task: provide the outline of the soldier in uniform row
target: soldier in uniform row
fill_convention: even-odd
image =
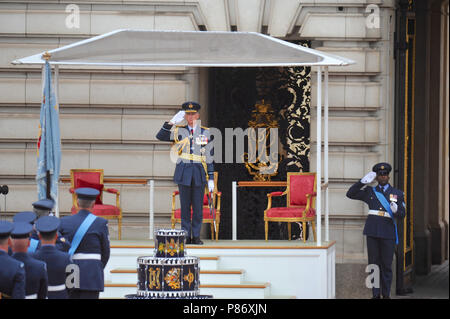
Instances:
[[[163,141],[171,141],[176,144],[178,155],[174,176],[174,182],[178,184],[181,210],[181,228],[187,232],[186,244],[204,244],[200,239],[200,234],[203,216],[203,201],[206,183],[210,192],[214,191],[214,167],[213,160],[214,152],[212,146],[207,144],[211,141],[209,129],[198,124],[200,105],[196,102],[186,102],[182,104],[182,110],[177,113],[169,122],[165,122],[163,126],[156,136],[157,139]],[[185,118],[187,125],[182,126],[177,124],[181,123]],[[173,132],[172,129],[175,124]]]
[[[39,233],[39,238],[41,245],[39,249],[33,255],[33,257],[46,263],[47,264],[48,284],[48,293],[47,295],[48,299],[68,299],[68,293],[66,287],[66,274],[67,266],[72,263],[71,258],[69,254],[56,248],[57,230],[60,224],[60,220],[53,216],[43,216],[36,221],[36,228]]]
[[[25,299],[45,299],[47,296],[48,278],[46,265],[45,263],[34,258],[27,252],[29,244],[32,228],[31,224],[24,222],[14,222],[14,228],[10,234],[11,240],[11,245],[13,252],[12,257],[24,264],[25,272],[25,284],[26,282],[25,295]]]
[[[44,216],[50,216],[54,215],[51,212],[54,206],[54,202],[51,200],[45,199],[33,203],[33,211],[25,211],[17,213],[13,218],[13,222],[25,222],[30,223],[33,227],[33,229],[30,240],[30,245],[27,251],[32,254],[36,252],[40,247],[40,242],[38,234],[35,228],[35,222],[39,219]],[[56,244],[57,249],[66,252],[70,249],[70,242],[65,238],[58,233]]]
[[[367,238],[368,263],[372,265],[377,265],[379,269],[380,279],[380,285],[375,282],[372,291],[374,299],[384,298],[389,299],[392,280],[392,264],[395,246],[398,242],[398,237],[396,225],[396,219],[404,218],[405,214],[405,209],[404,196],[403,192],[393,187],[389,183],[389,174],[392,168],[390,164],[386,163],[379,163],[374,165],[371,172],[367,174],[362,179],[351,186],[347,193],[347,198],[364,201],[368,205],[369,211],[363,233]],[[379,183],[373,187],[367,186],[375,180]]]
[[[13,223],[6,221],[0,221],[0,294],[0,298],[25,299],[25,270],[24,263],[8,255],[8,248],[11,242],[10,235],[14,228]]]
[[[59,219],[46,213],[35,222],[37,216],[35,212],[19,212],[14,218],[14,223],[0,220],[0,297],[20,299],[27,298],[39,298],[60,299],[64,298],[81,299],[99,298],[99,294],[104,288],[104,282],[103,271],[109,259],[110,249],[107,223],[105,219],[95,216],[90,212],[99,193],[97,190],[89,188],[80,188],[76,190],[78,205],[81,209],[77,214]],[[71,264],[76,264],[78,280],[72,289],[68,290],[66,286],[67,266]],[[71,242],[70,248],[67,253],[57,247],[58,229],[64,238],[68,238],[67,242]],[[30,237],[32,233],[37,240],[34,244],[33,252],[28,251],[30,244]],[[9,248],[13,249],[8,255]],[[33,233],[33,222],[35,229]]]
[[[106,219],[96,216],[91,213],[96,198],[99,194],[98,190],[91,188],[79,188],[74,191],[77,195],[77,202],[80,209],[78,213],[74,215],[61,218],[59,229],[63,237],[67,238],[71,243],[71,248],[68,253],[72,256],[72,260],[79,268],[80,279],[78,288],[69,289],[69,298],[74,299],[98,299],[100,292],[104,290],[104,269],[110,257],[110,247],[108,227]]]

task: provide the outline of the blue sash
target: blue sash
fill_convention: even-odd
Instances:
[[[31,254],[35,252],[36,251],[40,241],[33,238],[30,239],[30,244],[28,248],[28,251],[27,252]]]
[[[89,214],[81,224],[77,231],[76,232],[72,241],[71,247],[68,252],[70,256],[74,256],[73,255],[81,242],[87,231],[96,218],[96,216],[92,214]]]
[[[373,190],[379,201],[388,213],[393,221],[395,228],[396,244],[398,244],[398,238],[397,227],[395,219],[389,203],[383,194],[377,191],[375,186],[374,188],[373,186]]]

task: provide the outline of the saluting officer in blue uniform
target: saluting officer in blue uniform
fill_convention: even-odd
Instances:
[[[397,226],[396,219],[405,217],[405,212],[404,193],[389,184],[389,174],[392,168],[390,164],[386,163],[379,163],[374,165],[372,171],[350,187],[347,193],[347,197],[364,201],[369,207],[369,211],[363,233],[367,238],[368,263],[379,267],[381,291],[383,298],[390,298],[390,292],[392,280],[392,270],[391,268],[395,247],[398,242]],[[372,292],[374,299],[380,299],[380,290],[375,282]],[[376,179],[378,185],[374,187],[367,186]]]
[[[165,122],[163,126],[156,136],[158,140],[174,142],[178,156],[174,176],[174,182],[178,184],[179,190],[181,214],[181,228],[187,232],[188,236],[186,244],[204,244],[200,239],[200,234],[203,216],[203,200],[206,183],[210,192],[214,191],[214,170],[213,157],[214,153],[211,142],[211,136],[208,128],[198,125],[200,104],[193,102],[186,102],[182,104],[182,111],[179,111],[169,122]],[[175,124],[181,123],[184,118],[188,124],[183,126]],[[192,208],[192,222],[191,219],[191,206]],[[172,131],[173,125],[176,125],[174,130]]]
[[[32,228],[31,224],[24,222],[14,222],[14,228],[10,235],[11,239],[13,253],[12,257],[17,260],[23,263],[25,267],[26,299],[45,299],[47,296],[48,279],[46,265],[45,263],[30,256],[27,252],[29,244],[29,239]]]
[[[79,288],[73,288],[69,290],[69,299],[98,299],[100,291],[104,291],[104,275],[103,271],[110,257],[110,246],[107,220],[96,216],[91,213],[96,198],[99,194],[98,190],[91,188],[79,188],[74,191],[76,192],[78,205],[80,209],[77,214],[61,218],[61,223],[59,229],[62,235],[67,238],[71,243],[70,255],[74,264],[78,265],[80,273],[80,281]]]
[[[10,241],[10,235],[14,227],[13,223],[6,221],[0,221],[0,294],[0,298],[25,299],[25,271],[24,264],[8,255],[8,248]]]
[[[48,299],[68,299],[68,293],[66,287],[66,270],[68,265],[72,263],[70,256],[68,253],[59,250],[55,247],[57,235],[57,230],[60,224],[60,220],[53,216],[43,216],[36,221],[36,228],[39,233],[39,237],[41,244],[40,248],[36,252],[33,257],[46,263],[47,264],[48,286],[48,294],[47,292]]]

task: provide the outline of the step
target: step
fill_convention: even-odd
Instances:
[[[235,284],[239,284],[243,281],[244,275],[244,270],[204,270],[200,269],[200,284],[218,284],[222,283]],[[137,281],[137,270],[134,268],[118,268],[110,270],[110,276],[108,276],[109,281],[112,283],[118,282],[123,283],[135,284]]]
[[[270,283],[254,283],[246,282],[248,283],[234,284],[200,284],[200,295],[211,295],[217,299],[262,299],[270,297]],[[105,291],[100,293],[100,298],[116,298],[120,299],[125,298],[125,295],[132,294],[136,294],[137,288],[136,284],[117,283],[105,282]]]
[[[270,283],[256,283],[247,282],[239,284],[210,284],[200,285],[200,294],[205,295],[213,295],[217,299],[263,299],[267,298],[270,294]]]

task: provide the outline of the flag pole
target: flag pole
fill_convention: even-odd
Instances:
[[[47,199],[51,199],[51,194],[50,196],[51,188],[51,183],[50,172],[48,169],[46,172],[46,197]],[[42,58],[48,62],[51,56],[51,54],[50,53],[46,51],[42,56]]]

